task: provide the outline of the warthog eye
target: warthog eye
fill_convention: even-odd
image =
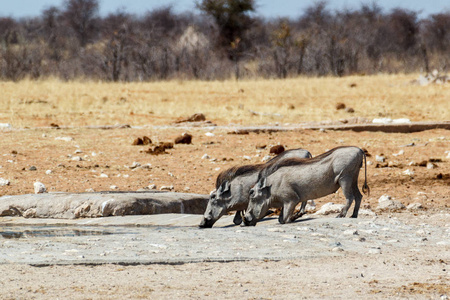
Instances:
[[[253,196],[255,193],[256,192],[252,189],[250,189],[249,194],[251,196]]]

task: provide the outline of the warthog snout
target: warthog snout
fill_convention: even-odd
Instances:
[[[252,216],[248,214],[247,213],[244,217],[244,218],[243,222],[245,226],[255,226],[257,222],[257,219]]]
[[[215,222],[212,218],[203,218],[199,225],[199,228],[212,228]]]

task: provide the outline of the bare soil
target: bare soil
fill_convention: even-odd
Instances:
[[[421,203],[428,214],[442,214],[435,225],[444,227],[448,224],[450,189],[450,136],[447,130],[435,130],[406,134],[374,132],[343,132],[306,130],[239,135],[231,134],[224,128],[196,128],[150,127],[103,130],[82,128],[66,129],[32,129],[0,131],[0,177],[10,181],[9,185],[0,187],[0,196],[33,193],[33,182],[39,181],[45,184],[49,192],[83,192],[89,189],[100,191],[113,189],[135,191],[155,183],[157,190],[163,186],[173,186],[175,191],[207,194],[213,189],[216,176],[222,171],[234,165],[260,163],[263,157],[269,154],[269,147],[280,144],[289,149],[300,147],[309,150],[314,156],[337,146],[354,145],[365,149],[369,152],[367,174],[371,194],[363,197],[363,207],[376,209],[379,197],[385,193],[404,204]],[[431,249],[428,253],[392,253],[388,256],[347,253],[344,258],[334,255],[306,260],[233,262],[229,263],[200,263],[177,265],[125,266],[115,265],[89,266],[57,266],[41,268],[17,264],[0,265],[0,272],[7,275],[1,279],[2,299],[30,299],[61,298],[84,299],[163,298],[282,299],[315,298],[391,298],[438,299],[443,295],[450,296],[448,264],[448,246]],[[177,144],[158,156],[146,153],[161,142],[172,142],[184,132],[193,135],[192,144]],[[344,203],[341,192],[316,200],[318,207],[327,202]],[[399,215],[407,222],[416,222],[417,213],[404,210]],[[148,136],[154,144],[138,146],[132,145],[135,138]],[[388,218],[392,212],[379,212],[379,217]],[[385,163],[375,161],[377,155],[386,157]],[[134,162],[140,163],[141,167],[131,168]],[[365,174],[361,168],[360,185]]]

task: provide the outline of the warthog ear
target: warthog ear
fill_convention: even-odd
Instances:
[[[260,189],[262,189],[266,187],[266,183],[267,181],[265,177],[264,177],[260,179],[257,184]]]
[[[221,194],[224,193],[230,189],[230,183],[228,181],[224,181],[220,186],[217,192],[217,194]]]

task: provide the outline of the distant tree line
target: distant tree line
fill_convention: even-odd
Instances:
[[[377,4],[361,5],[358,9],[333,11],[328,8],[326,2],[316,2],[309,7],[296,19],[265,19],[255,15],[256,0],[203,0],[195,2],[199,13],[188,13],[176,14],[171,6],[161,7],[139,15],[118,11],[105,17],[99,16],[99,0],[66,0],[61,7],[50,7],[41,12],[40,17],[17,19],[0,16],[0,79],[16,81],[27,77],[32,79],[56,77],[66,80],[81,78],[110,81],[138,81],[161,80],[177,78],[211,80],[233,78],[283,78],[301,75],[313,76],[362,74],[428,71],[435,69],[446,72],[449,67],[450,57],[450,12],[444,12],[419,19],[417,12],[399,8],[385,13]]]

